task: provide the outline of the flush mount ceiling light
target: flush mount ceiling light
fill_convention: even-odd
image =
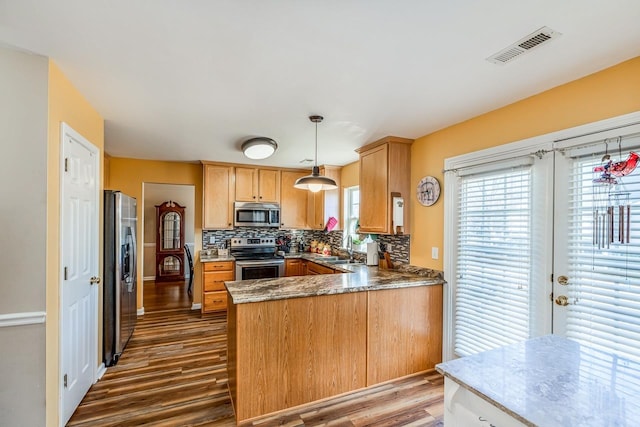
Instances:
[[[264,137],[255,137],[243,142],[241,148],[245,156],[250,159],[257,160],[264,159],[270,157],[274,153],[277,148],[277,143],[272,139]]]
[[[330,190],[337,189],[337,185],[335,181],[325,176],[320,175],[318,166],[317,165],[317,148],[318,144],[317,131],[317,124],[322,121],[324,117],[315,115],[309,117],[311,122],[315,123],[315,156],[314,165],[312,170],[312,174],[299,178],[294,185],[295,188],[308,190],[314,193],[323,190]]]

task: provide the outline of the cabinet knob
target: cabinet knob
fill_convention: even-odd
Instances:
[[[257,196],[252,196],[253,199],[257,198],[255,197]]]

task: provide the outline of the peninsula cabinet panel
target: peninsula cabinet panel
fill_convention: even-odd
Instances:
[[[442,360],[442,285],[434,285],[369,292],[368,313],[367,386],[434,368]]]
[[[234,172],[233,167],[205,164],[203,174],[204,178],[203,193],[203,229],[233,229],[233,202],[235,198],[234,193]]]
[[[282,171],[281,174],[281,228],[290,229],[307,229],[307,203],[308,191],[294,188],[296,180],[306,175],[306,172]]]
[[[310,297],[231,305],[228,318],[229,350],[229,385],[238,422],[258,416],[364,387],[366,379],[366,314],[367,292]]]

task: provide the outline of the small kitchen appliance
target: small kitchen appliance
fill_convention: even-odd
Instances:
[[[280,205],[273,203],[236,202],[234,205],[234,226],[267,227],[280,227]]]

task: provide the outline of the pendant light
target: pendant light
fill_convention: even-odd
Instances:
[[[300,178],[295,182],[294,187],[300,189],[308,190],[314,193],[323,190],[330,190],[337,189],[337,184],[333,179],[320,175],[318,166],[317,165],[317,145],[318,147],[317,129],[318,123],[323,120],[323,116],[314,115],[309,117],[311,122],[315,123],[315,156],[314,165],[312,170],[312,174]]]
[[[255,137],[243,142],[241,148],[244,154],[247,158],[255,160],[259,160],[264,159],[269,157],[276,151],[277,147],[277,143],[273,139],[265,137]]]

